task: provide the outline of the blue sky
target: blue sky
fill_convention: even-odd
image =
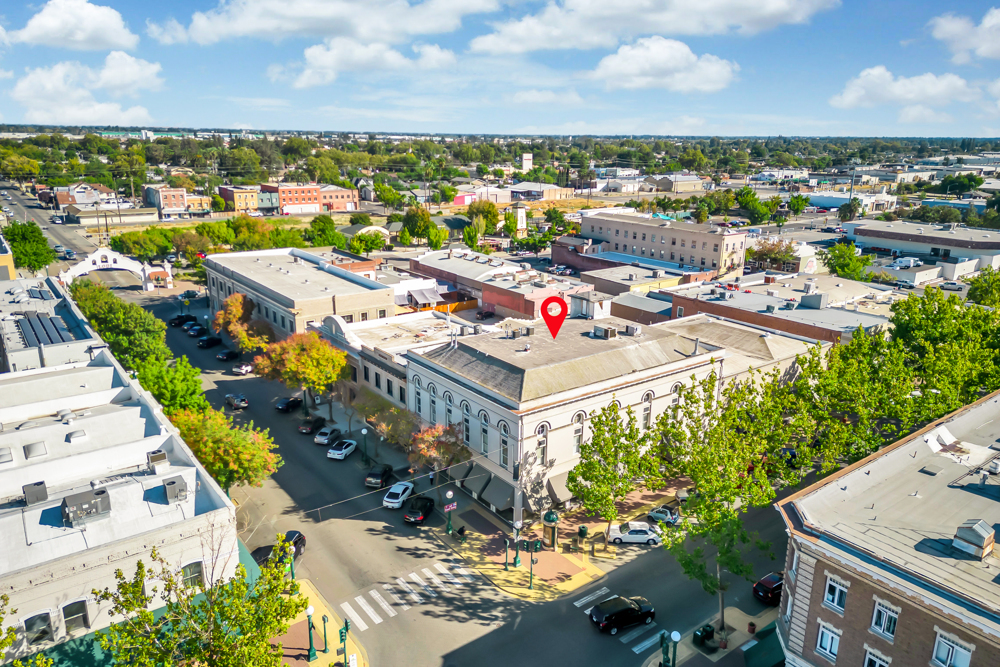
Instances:
[[[106,124],[344,131],[448,132],[455,133],[941,136],[1000,137],[1000,6],[973,2],[933,3],[920,0],[867,3],[832,0],[573,0],[175,0],[155,3],[120,0],[37,0],[32,4],[5,3],[0,18],[0,121],[61,124]]]

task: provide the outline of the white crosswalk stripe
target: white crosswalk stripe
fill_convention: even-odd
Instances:
[[[578,608],[609,592],[609,590],[606,586],[584,597],[574,602],[574,606],[578,607]]]
[[[642,625],[630,631],[621,637],[620,641],[626,644],[637,638],[643,634],[653,629],[658,625],[654,621],[647,625]]]
[[[432,571],[426,568],[423,568],[422,571],[425,575],[433,584],[439,588],[444,592],[450,592],[450,588],[439,579],[435,575]]]
[[[359,596],[354,598],[358,604],[368,615],[376,625],[383,622],[383,620],[367,602],[364,597]]]
[[[406,604],[400,596],[396,594],[396,593],[390,584],[383,584],[383,587],[392,598],[395,603],[405,611],[406,611],[410,608],[408,604]]]
[[[633,652],[637,654],[641,654],[659,642],[660,638],[660,633],[654,633],[653,635],[642,642],[632,647]]]
[[[400,587],[404,589],[417,604],[422,603],[423,600],[406,581],[401,578],[397,578],[396,580]]]
[[[451,584],[457,588],[461,588],[462,584],[458,580],[445,566],[440,563],[436,563],[435,566],[443,575],[448,581]]]
[[[382,608],[389,617],[393,617],[397,615],[397,614],[381,595],[379,594],[377,590],[370,590],[369,594]]]
[[[345,602],[341,604],[341,607],[351,620],[353,624],[351,629],[357,631],[364,631],[368,629],[368,626],[360,616],[350,605],[351,604]]]
[[[617,595],[611,595],[599,600],[596,604],[609,600],[613,598],[618,597]],[[589,615],[593,608],[593,606],[587,608],[584,612],[587,615]]]
[[[473,583],[477,581],[476,577],[468,571],[464,569],[459,562],[453,559],[444,559],[450,564],[451,564],[455,571],[467,581]]]
[[[410,573],[410,578],[420,586],[428,596],[433,597],[437,597],[437,594],[426,584],[423,581],[416,573]]]

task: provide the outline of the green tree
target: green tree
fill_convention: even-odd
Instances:
[[[119,361],[128,368],[135,369],[145,363],[167,360],[171,354],[165,343],[165,324],[139,305],[121,300],[104,285],[77,279],[70,285],[70,293],[83,313]]]
[[[978,276],[971,281],[968,293],[968,299],[977,304],[994,308],[1000,307],[1000,273],[989,266],[981,270]]]
[[[441,424],[435,424],[422,429],[413,435],[408,452],[408,459],[415,470],[424,465],[436,471],[446,469],[454,465],[470,459],[472,455],[471,451],[464,443],[460,425],[456,424],[445,426]],[[441,485],[437,490],[439,502],[443,503]]]
[[[435,225],[430,230],[428,236],[428,245],[431,250],[440,250],[448,237],[448,234],[446,230]]]
[[[836,244],[825,250],[821,250],[817,253],[821,261],[829,272],[843,278],[862,281],[866,279],[868,273],[867,268],[872,264],[872,257],[868,255],[857,255],[855,247],[851,244]]]
[[[579,462],[569,473],[567,479],[567,488],[581,503],[588,516],[599,515],[608,522],[605,535],[619,515],[617,503],[635,488],[634,480],[652,474],[652,459],[648,454],[650,431],[641,428],[630,405],[622,412],[616,401],[591,414],[589,421],[591,434],[589,438],[580,437]]]
[[[399,232],[398,240],[399,244],[405,246],[410,246],[412,242],[412,239],[408,231],[405,228]]]
[[[225,211],[226,205],[225,201],[220,195],[216,194],[211,194],[211,205],[212,211],[216,212],[220,212]]]
[[[168,665],[216,665],[220,667],[279,667],[282,663],[282,645],[272,640],[286,633],[295,617],[308,606],[308,599],[297,594],[299,583],[286,581],[285,562],[292,553],[291,547],[280,533],[276,542],[285,557],[272,558],[261,567],[261,574],[252,585],[243,565],[238,563],[234,577],[227,579],[214,572],[214,566],[207,566],[201,584],[186,585],[177,563],[168,562],[153,548],[150,569],[140,559],[131,578],[120,569],[115,572],[116,586],[92,592],[98,602],[109,603],[111,617],[117,621],[97,634],[97,641],[116,664],[149,667]],[[218,558],[205,558],[206,563],[225,562],[220,553]]]
[[[381,183],[375,183],[373,187],[377,198],[383,205],[385,211],[392,210],[397,210],[403,207],[404,198],[402,194],[389,185]]]
[[[306,248],[307,244],[304,238],[301,230],[297,229],[280,227],[272,230],[268,233],[270,247],[281,248]]]
[[[217,221],[213,222],[203,222],[198,224],[195,228],[195,233],[201,236],[209,238],[215,245],[229,245],[233,243],[235,239],[235,234],[232,228],[225,221]]]
[[[413,238],[427,238],[429,231],[433,225],[429,211],[423,207],[413,206],[406,211],[403,222],[405,228]]]
[[[855,220],[862,212],[863,208],[861,201],[857,198],[853,198],[849,201],[838,208],[838,218],[843,222],[847,222]]]
[[[234,293],[225,299],[220,309],[215,315],[212,326],[216,332],[226,332],[240,352],[247,352],[264,347],[274,338],[274,333],[267,321],[253,318],[256,305],[247,295],[240,293]]]
[[[743,209],[750,223],[755,225],[763,223],[770,219],[771,212],[764,204],[755,200],[749,203],[747,207]]]
[[[311,219],[308,237],[313,246],[320,247],[330,246],[342,249],[346,249],[347,245],[347,240],[341,233],[337,231],[335,222],[331,216],[323,214]]]
[[[799,194],[794,194],[789,198],[788,207],[794,217],[802,214],[806,207],[808,207],[811,199],[807,196]]]
[[[39,226],[33,221],[21,222],[14,220],[4,228],[3,234],[11,248],[16,268],[26,268],[33,272],[37,272],[56,260],[56,253],[49,247],[48,242]]]
[[[368,226],[373,224],[371,217],[368,213],[358,212],[350,214],[349,221],[350,225],[361,225]]]
[[[329,393],[332,387],[345,373],[347,367],[346,354],[335,348],[314,332],[302,334],[294,334],[281,341],[270,344],[263,353],[254,359],[255,373],[261,377],[282,382],[289,388],[300,389],[307,393],[316,394]],[[332,402],[330,408],[332,420]]]
[[[471,220],[478,216],[481,217],[485,226],[484,231],[481,235],[492,235],[496,234],[499,223],[499,212],[495,204],[492,201],[484,200],[482,201],[476,201],[470,204],[466,212],[466,216]]]
[[[463,242],[470,250],[478,250],[478,235],[475,228],[470,224],[463,229]]]
[[[150,392],[163,407],[167,416],[181,410],[204,411],[210,407],[204,396],[200,375],[201,370],[191,365],[186,356],[182,356],[171,363],[155,360],[140,364],[137,369],[139,381],[143,388]]]
[[[694,216],[695,219],[698,224],[704,224],[709,218],[709,213],[707,207],[699,206],[696,210]]]
[[[227,493],[233,486],[246,485],[258,487],[284,463],[276,450],[277,446],[269,435],[267,429],[259,430],[254,428],[253,422],[237,425],[221,411],[210,410],[180,410],[170,415],[170,419],[192,451],[208,472]]]

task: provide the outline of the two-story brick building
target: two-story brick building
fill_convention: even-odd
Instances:
[[[320,186],[319,191],[321,207],[323,211],[355,211],[359,209],[360,203],[358,190],[354,189],[346,188],[330,184],[325,184]]]
[[[278,184],[262,184],[259,189],[263,192],[270,192],[277,193],[279,200],[279,213],[287,215],[317,213],[321,213],[320,186],[315,183],[280,183]]]
[[[1000,558],[993,550],[996,527],[1000,522],[1000,453],[995,448],[1000,438],[1000,391],[915,433],[777,503],[790,535],[777,631],[790,667],[827,667],[831,664],[864,667],[930,666],[935,667],[984,667],[1000,664]]]

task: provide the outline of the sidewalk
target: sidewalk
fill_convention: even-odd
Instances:
[[[313,641],[318,657],[314,664],[321,665],[346,665],[350,667],[371,667],[365,648],[355,640],[353,631],[348,633],[346,645],[346,662],[343,656],[338,655],[337,650],[342,646],[339,642],[339,630],[344,624],[343,619],[332,611],[330,607],[311,582],[305,579],[297,579],[300,586],[300,595],[306,597],[314,608],[313,619]],[[285,635],[274,638],[272,643],[282,643],[282,662],[286,665],[309,665],[308,657],[309,641],[307,616],[303,610],[293,621]],[[329,652],[324,654],[323,617],[329,618],[326,628]]]
[[[695,646],[693,642],[693,631],[683,636],[677,647],[677,665],[685,663],[690,667],[745,667],[745,652],[757,644],[757,639],[748,632],[748,623],[753,621],[759,631],[778,618],[778,608],[770,608],[755,617],[750,616],[736,607],[727,607],[725,611],[726,625],[729,630],[728,637],[728,649],[718,649],[718,631],[715,638],[701,647]],[[661,654],[658,647],[656,653],[648,657],[643,663],[643,667],[659,667],[661,663]],[[718,615],[702,623],[699,627],[709,624],[718,627]]]

